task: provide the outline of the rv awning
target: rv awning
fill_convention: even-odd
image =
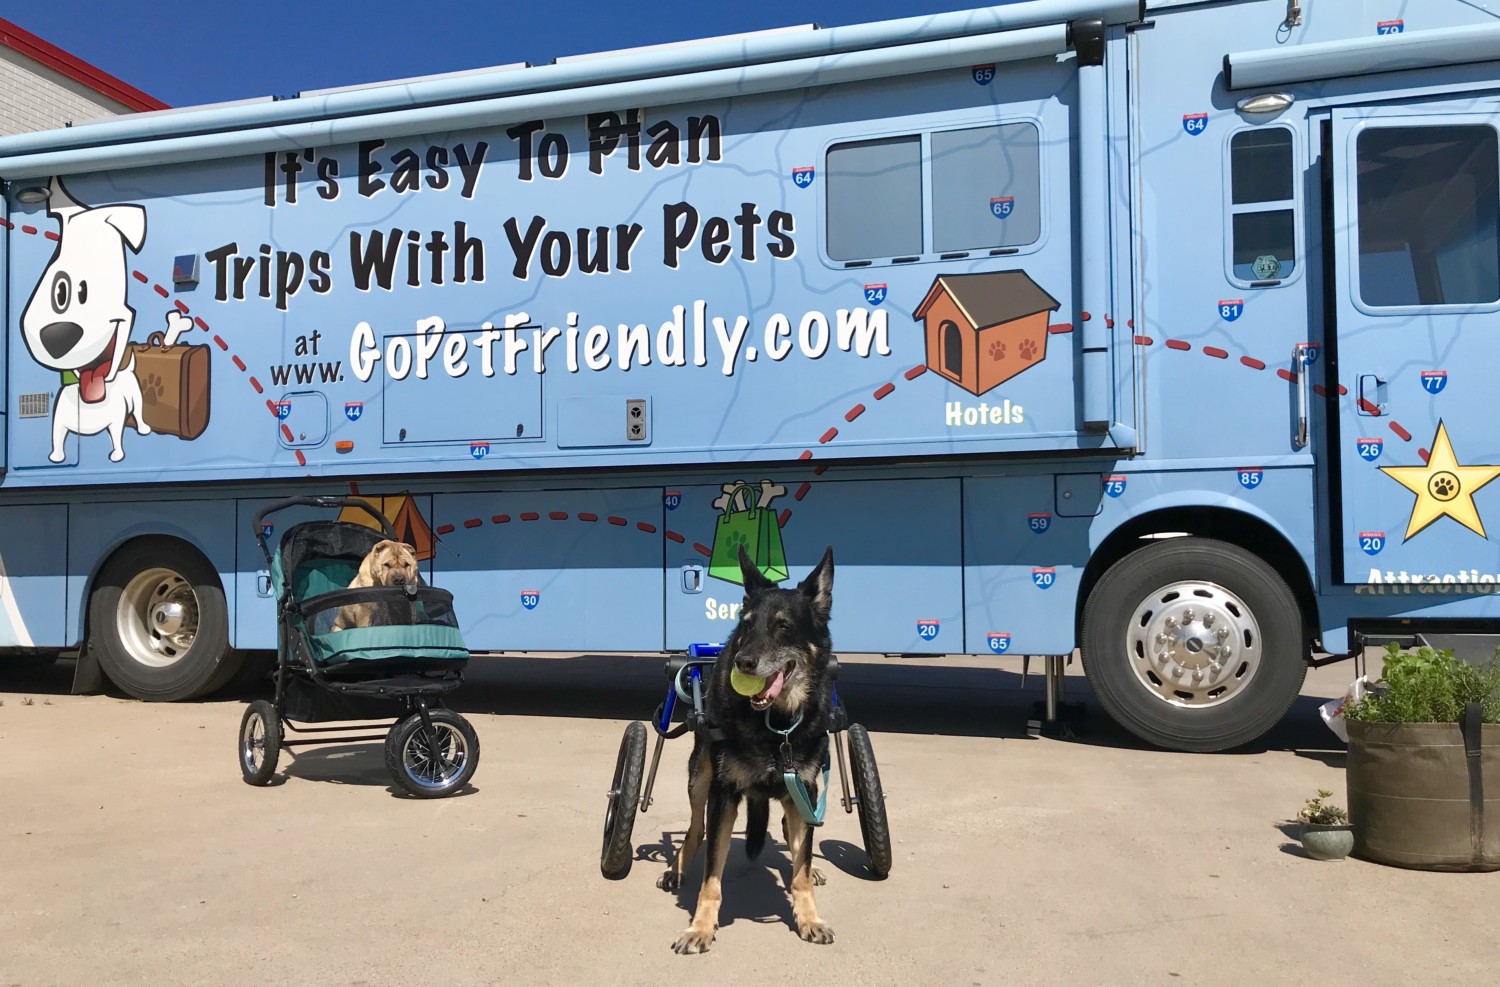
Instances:
[[[1500,24],[1421,31],[1225,54],[1223,68],[1225,87],[1231,90],[1276,86],[1293,83],[1496,60],[1500,60]]]

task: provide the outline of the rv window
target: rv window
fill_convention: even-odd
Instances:
[[[1011,124],[931,134],[933,225],[933,251],[942,252],[1028,245],[1040,238],[1040,161],[1038,128],[1030,124]]]
[[[1492,303],[1500,299],[1500,164],[1496,133],[1491,126],[1370,127],[1359,134],[1356,145],[1360,299],[1370,306],[1397,306]]]
[[[922,253],[922,202],[919,136],[913,136],[845,143],[830,147],[827,157],[827,251],[833,260],[853,260],[914,255]]]
[[[1231,272],[1235,279],[1248,282],[1283,281],[1291,277],[1296,265],[1295,228],[1295,179],[1292,132],[1282,126],[1245,130],[1235,134],[1230,141]]]

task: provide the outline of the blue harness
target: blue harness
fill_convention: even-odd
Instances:
[[[778,759],[788,793],[803,820],[807,825],[815,827],[821,826],[824,820],[828,790],[829,764],[825,755],[817,805],[813,807],[805,783],[792,769],[791,759],[792,751],[787,736],[799,726],[803,718],[803,713],[800,709],[791,724],[784,729],[778,728],[771,723],[771,708],[766,710],[766,725],[769,730],[782,736],[783,741],[778,753]]]

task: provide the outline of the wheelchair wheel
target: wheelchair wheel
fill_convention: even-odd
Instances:
[[[238,747],[240,765],[245,783],[256,786],[263,786],[269,783],[276,771],[282,737],[280,719],[273,704],[264,700],[256,700],[249,705],[243,715]]]
[[[877,879],[884,879],[888,874],[892,864],[892,851],[883,793],[870,740],[866,728],[859,724],[852,724],[847,731],[853,789],[857,798],[857,810],[864,844],[868,854],[870,870]]]
[[[388,770],[398,785],[407,792],[419,798],[438,798],[452,795],[468,783],[477,768],[480,751],[478,737],[469,721],[450,709],[429,709],[429,717],[433,725],[431,732],[425,727],[419,714],[414,712],[400,721],[390,730],[385,743],[385,759]]]
[[[607,879],[616,880],[625,877],[631,868],[634,854],[632,840],[634,820],[638,807],[646,749],[646,728],[641,722],[633,722],[627,727],[621,742],[608,797],[601,855],[601,872]]]

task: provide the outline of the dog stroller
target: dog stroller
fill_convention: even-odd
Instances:
[[[241,769],[246,783],[265,786],[273,778],[281,749],[311,744],[383,740],[386,766],[398,786],[418,798],[451,796],[469,782],[477,767],[480,750],[474,727],[461,715],[442,707],[442,697],[463,683],[463,668],[469,659],[447,591],[419,583],[348,589],[367,553],[382,539],[398,540],[388,520],[369,503],[354,497],[304,496],[273,503],[256,516],[253,529],[267,563],[278,614],[278,641],[274,701],[254,700],[243,716],[238,746]],[[316,520],[294,524],[285,531],[273,555],[266,516],[296,505],[330,509],[361,508],[379,522],[380,530],[346,521]],[[388,724],[300,727],[294,724],[392,719],[385,734],[347,735],[352,731],[370,731]],[[332,628],[341,611],[360,615],[350,627]]]

